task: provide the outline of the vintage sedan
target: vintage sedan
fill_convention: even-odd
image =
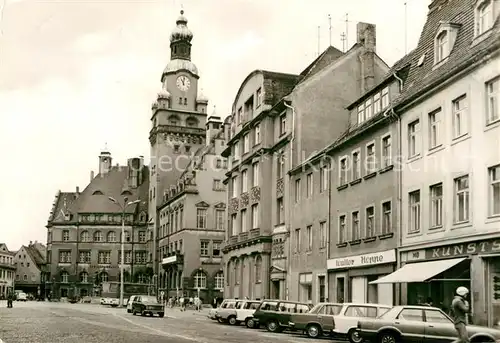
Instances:
[[[453,342],[457,340],[457,334],[452,319],[445,313],[441,309],[427,306],[396,306],[379,317],[375,319],[364,319],[359,321],[357,327],[360,337],[365,341],[385,343],[418,342],[447,343]],[[471,325],[467,325],[467,330],[471,343],[476,343],[495,342],[500,341],[500,330]]]
[[[360,318],[374,318],[388,311],[392,307],[387,305],[373,304],[341,303],[343,304],[333,303],[318,303],[309,313],[301,314],[292,314],[290,320],[289,326],[303,331],[311,338],[316,338],[324,334],[329,334],[335,338],[348,339],[352,343],[359,343],[362,341],[357,331],[357,323]]]
[[[134,316],[138,313],[144,316],[147,314],[154,316],[156,313],[160,317],[164,317],[164,306],[157,301],[156,297],[152,296],[147,296],[141,295],[135,297],[132,303],[132,312]]]

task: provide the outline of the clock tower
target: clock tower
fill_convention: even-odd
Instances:
[[[162,87],[152,105],[151,128],[149,135],[151,147],[151,157],[150,166],[151,172],[149,194],[149,223],[154,239],[150,250],[153,254],[154,267],[156,272],[158,264],[161,260],[156,247],[158,227],[159,223],[156,208],[163,203],[164,194],[177,185],[178,179],[188,164],[192,155],[205,143],[206,134],[205,129],[208,100],[198,90],[199,71],[191,59],[193,33],[187,26],[188,21],[181,9],[180,15],[176,21],[176,25],[170,36],[170,59],[162,73],[161,78]]]

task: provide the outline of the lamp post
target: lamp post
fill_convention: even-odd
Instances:
[[[117,200],[112,197],[108,197],[109,200],[115,204],[120,208],[122,212],[121,233],[121,246],[120,279],[120,306],[123,306],[124,300],[124,247],[125,225],[125,212],[128,207],[140,202],[140,200],[137,200],[129,202],[127,197],[124,197],[123,205],[118,202]]]

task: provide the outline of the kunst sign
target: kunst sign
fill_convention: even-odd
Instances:
[[[380,264],[387,263],[391,263],[396,262],[396,254],[394,249],[385,251],[379,252],[360,255],[331,259],[327,261],[327,266],[329,270],[338,269],[342,269],[362,267]]]
[[[500,253],[500,239],[496,239],[494,240],[490,240],[471,242],[462,243],[439,247],[434,248],[426,249],[425,254],[425,259],[436,259],[441,258],[456,257],[468,255],[496,253]]]

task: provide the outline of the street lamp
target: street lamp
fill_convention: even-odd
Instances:
[[[128,207],[140,202],[140,200],[137,200],[129,202],[127,197],[124,197],[124,202],[122,206],[117,200],[112,197],[108,197],[108,199],[119,207],[122,211],[121,234],[121,259],[120,270],[121,268],[120,275],[120,306],[123,306],[124,302],[124,247],[125,225],[125,212]]]

